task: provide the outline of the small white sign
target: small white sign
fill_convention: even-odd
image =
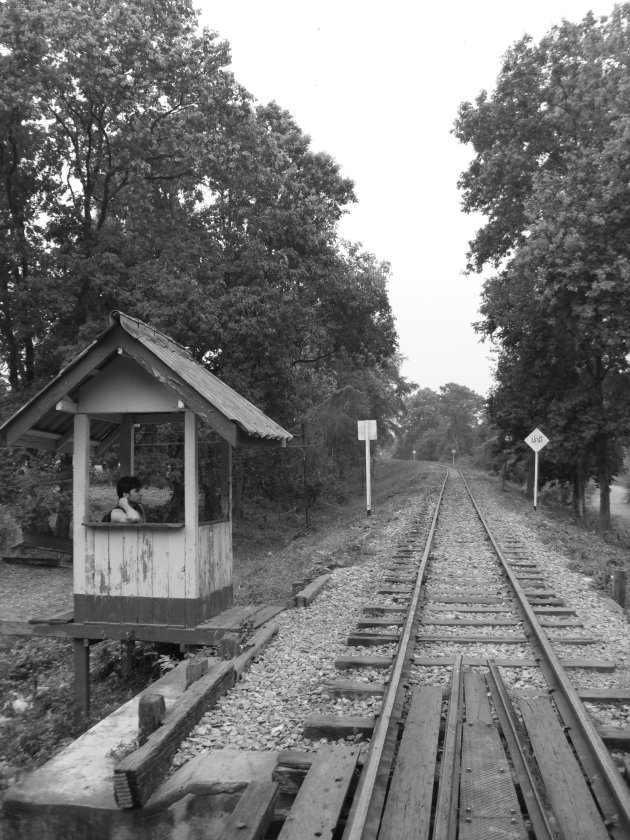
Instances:
[[[377,420],[358,420],[358,440],[377,440]]]
[[[549,440],[540,429],[536,428],[529,436],[524,439],[527,444],[536,452],[540,451],[543,448],[549,443]]]

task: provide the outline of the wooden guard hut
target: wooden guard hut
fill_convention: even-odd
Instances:
[[[195,628],[232,606],[231,450],[235,446],[285,446],[291,435],[193,359],[185,349],[155,328],[115,310],[107,329],[38,394],[0,427],[0,442],[3,446],[36,448],[73,455],[73,588],[74,596],[73,637],[167,639],[169,633],[155,634],[156,627]],[[111,445],[119,443],[121,475],[134,474],[134,423],[181,422],[184,430],[184,522],[172,523],[117,524],[89,521],[88,496],[91,458],[98,460]],[[198,424],[201,419],[221,438],[221,518],[208,522],[199,521]]]

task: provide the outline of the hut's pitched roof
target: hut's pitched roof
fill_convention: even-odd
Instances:
[[[255,406],[199,364],[187,350],[159,331],[137,319],[114,310],[107,329],[88,347],[71,362],[43,389],[0,427],[0,446],[23,446],[62,451],[72,444],[73,419],[71,406],[78,391],[86,382],[106,369],[122,352],[177,395],[185,405],[203,419],[223,437],[233,444],[253,445],[260,444],[284,446],[293,436]],[[95,445],[106,445],[119,425],[119,420],[100,416],[92,420],[90,435]]]

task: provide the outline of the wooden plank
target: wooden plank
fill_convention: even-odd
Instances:
[[[304,608],[310,605],[325,586],[332,576],[329,574],[324,574],[317,578],[304,589],[293,597],[296,608]]]
[[[609,840],[609,836],[578,764],[561,726],[553,711],[550,701],[545,697],[523,698],[519,701],[523,718],[555,817],[559,824],[564,836],[573,840]]]
[[[384,618],[374,617],[372,618],[368,618],[358,619],[356,623],[358,628],[380,627],[403,626],[405,622],[405,617],[399,618],[392,618],[394,617]]]
[[[582,627],[584,626],[583,622],[576,620],[566,620],[554,621],[547,619],[542,618],[538,621],[542,627],[551,628],[571,628]]]
[[[489,724],[493,724],[493,719],[487,693],[488,691],[487,685],[483,674],[478,672],[465,671],[463,675],[465,708],[465,716],[466,724],[480,723]]]
[[[380,837],[401,840],[428,840],[431,820],[431,807],[433,795],[441,714],[442,690],[435,686],[424,686],[413,690],[411,701],[396,761],[381,824]]]
[[[267,623],[260,628],[252,637],[245,642],[244,649],[239,656],[233,660],[233,664],[236,677],[238,679],[273,638],[278,632],[278,625]]]
[[[71,622],[73,620],[74,610],[70,609],[57,612],[44,616],[35,616],[28,619],[28,624],[63,624]]]
[[[380,634],[356,633],[347,637],[346,644],[350,646],[375,646],[385,644],[397,643],[401,637],[397,634],[379,633]]]
[[[445,619],[425,619],[424,624],[428,625],[445,626],[468,626],[472,627],[505,626],[518,626],[522,622],[512,619],[498,618],[494,619],[486,618],[481,619],[461,618],[449,618]]]
[[[252,615],[252,629],[257,629],[280,613],[285,611],[286,605],[272,604],[263,606]]]
[[[501,644],[523,644],[528,642],[527,637],[519,635],[508,636],[476,635],[436,634],[417,634],[416,639],[420,642],[448,642],[466,644],[476,643]]]
[[[262,840],[266,835],[273,818],[274,810],[279,788],[278,784],[274,782],[251,781],[240,798],[233,812],[229,815],[217,840]]]
[[[462,722],[461,717],[462,672],[461,667],[461,656],[456,656],[451,677],[451,689],[446,722],[435,814],[433,840],[450,840],[454,835],[455,821],[458,799],[457,794],[460,759]]]
[[[360,750],[357,746],[350,748],[338,745],[330,745],[321,747],[309,770],[286,820],[278,836],[278,840],[305,840],[305,838],[331,838],[336,830],[351,782],[354,775]]]
[[[602,702],[611,702],[630,701],[630,689],[612,686],[605,688],[591,688],[577,689],[577,693],[581,700],[597,701]]]
[[[575,659],[559,659],[565,669],[588,669],[606,672],[613,672],[616,668],[616,663],[612,660]],[[422,667],[451,667],[454,661],[454,656],[438,657],[425,657],[415,656],[412,664]],[[495,663],[500,667],[513,668],[525,667],[524,668],[538,667],[538,663],[534,658],[494,658]],[[483,657],[464,657],[461,663],[466,667],[487,665],[487,659]]]
[[[391,667],[394,657],[392,656],[340,656],[335,661],[335,668],[341,670],[355,668],[364,668],[385,669]]]
[[[403,613],[405,610],[405,606],[398,604],[380,604],[374,603],[365,605],[362,610],[363,613]]]
[[[386,687],[384,683],[370,681],[366,682],[347,680],[336,680],[323,682],[322,689],[325,694],[336,697],[357,697],[380,696],[384,694]]]
[[[429,598],[444,603],[444,598],[449,598],[453,597],[460,598],[464,598],[465,602],[485,603],[485,601],[476,599],[484,599],[487,597],[499,597],[500,593],[497,587],[488,587],[487,589],[481,590],[450,589],[446,590],[429,588],[426,593]],[[503,601],[508,600],[508,595],[502,597]]]
[[[577,615],[576,611],[570,607],[539,607],[537,606],[533,608],[533,612],[538,616],[539,615],[543,616],[546,615]]]
[[[326,715],[312,714],[305,720],[303,728],[303,736],[313,740],[324,738],[331,740],[336,740],[358,735],[369,737],[373,732],[375,721],[374,717],[336,715],[332,714]]]
[[[445,604],[503,604],[511,599],[507,596],[502,597],[498,596],[478,596],[472,597],[469,595],[444,595],[437,597],[434,592],[429,595],[429,601],[435,600],[440,603]],[[429,606],[429,602],[425,602],[425,606]]]
[[[630,726],[621,727],[607,726],[597,726],[596,730],[606,745],[619,747],[630,752]]]
[[[190,687],[167,716],[162,726],[148,738],[144,745],[122,760],[114,769],[114,787],[116,799],[120,807],[126,808],[142,806],[165,777],[171,762],[181,742],[216,700],[233,685],[235,677],[234,668],[230,662],[222,662],[212,668],[209,672]]]
[[[465,604],[460,606],[456,605],[438,604],[425,604],[425,610],[432,612],[480,613],[481,614],[490,613],[496,613],[513,612],[513,608],[507,605],[502,604],[498,604],[494,606],[481,605],[473,606]]]

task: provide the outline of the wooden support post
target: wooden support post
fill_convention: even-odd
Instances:
[[[92,582],[94,571],[94,562],[93,549],[88,553],[86,541],[86,530],[83,524],[87,519],[89,507],[90,422],[89,415],[76,413],[74,417],[73,482],[73,586],[74,597],[85,594],[87,585]]]
[[[612,572],[612,598],[625,609],[627,605],[626,587],[627,579],[627,571],[624,569],[614,569]]]
[[[149,692],[141,695],[138,708],[139,721],[138,734],[138,744],[141,746],[146,742],[147,738],[161,726],[166,715],[165,699],[162,694],[155,692]]]
[[[228,442],[222,439],[221,446],[221,504],[222,514],[225,519],[231,519],[232,511],[232,445]]]
[[[134,475],[134,427],[132,415],[126,415],[120,427],[119,434],[119,446],[120,476]]]
[[[135,646],[135,642],[127,641],[121,641],[121,674],[124,679],[130,679],[133,672],[133,654]]]
[[[86,727],[90,712],[90,674],[89,670],[90,656],[89,639],[74,639],[74,668],[75,690],[75,725],[81,729]]]
[[[236,633],[227,633],[220,639],[220,657],[224,660],[231,659],[237,656],[240,652],[240,636]]]
[[[185,595],[186,599],[194,599],[199,597],[199,579],[197,565],[197,542],[199,515],[199,485],[198,462],[198,421],[196,415],[190,411],[186,411],[184,418],[184,472],[185,494],[184,502],[185,516],[185,554],[184,559]]]

